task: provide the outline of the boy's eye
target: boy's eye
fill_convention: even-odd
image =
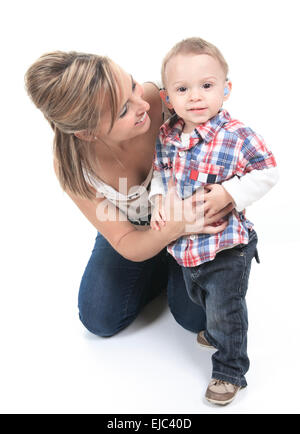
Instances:
[[[187,89],[188,88],[182,86],[180,87],[176,90],[180,93],[184,93]]]
[[[205,89],[208,89],[212,87],[212,84],[210,83],[205,83],[201,86]]]

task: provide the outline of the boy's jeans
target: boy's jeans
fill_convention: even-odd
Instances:
[[[219,350],[212,355],[213,370],[212,378],[223,380],[242,387],[247,385],[245,374],[249,367],[249,360],[247,354],[247,336],[248,322],[245,296],[247,291],[249,274],[253,257],[259,262],[256,248],[257,242],[257,234],[253,229],[249,234],[249,243],[225,250],[217,254],[214,260],[202,264],[196,267],[186,268],[182,267],[188,293],[193,302],[204,307],[206,312],[207,322],[205,336],[209,343]]]

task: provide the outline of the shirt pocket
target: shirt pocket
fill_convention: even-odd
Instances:
[[[206,163],[201,162],[191,161],[188,173],[188,177],[190,182],[198,186],[209,184],[218,183],[223,181],[224,166],[217,165]]]

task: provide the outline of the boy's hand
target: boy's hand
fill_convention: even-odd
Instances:
[[[154,209],[152,213],[150,224],[151,228],[155,230],[160,230],[163,225],[164,227],[166,223],[166,216],[164,204],[164,199],[162,195],[156,195],[154,199],[155,203]]]
[[[218,184],[209,184],[205,186],[204,200],[205,204],[204,207],[204,211],[205,217],[209,218],[216,214],[221,210],[231,203],[234,205],[234,201],[230,194],[228,193],[222,185]]]

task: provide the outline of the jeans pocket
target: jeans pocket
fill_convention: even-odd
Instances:
[[[255,257],[259,260],[258,256],[257,249],[258,238],[256,233],[253,229],[249,234],[249,241],[247,245],[245,246],[246,248],[245,250],[247,254],[247,258],[248,262],[252,262],[250,261]]]
[[[234,256],[243,257],[245,253],[245,248],[248,246],[244,244],[239,244],[235,246],[229,249],[228,248],[228,253]]]
[[[258,239],[256,233],[253,229],[249,234],[249,241],[247,245],[245,245],[244,250],[244,258],[245,270],[242,278],[239,292],[242,297],[245,297],[248,288],[248,284],[251,268],[252,259],[255,257],[257,261],[258,256],[257,249],[257,247],[256,249]]]
[[[258,239],[255,230],[251,230],[253,231],[249,231],[249,235],[248,244],[239,244],[229,249],[233,255],[238,256],[249,256],[248,252],[250,252],[251,259],[255,256],[256,244],[257,246]]]

